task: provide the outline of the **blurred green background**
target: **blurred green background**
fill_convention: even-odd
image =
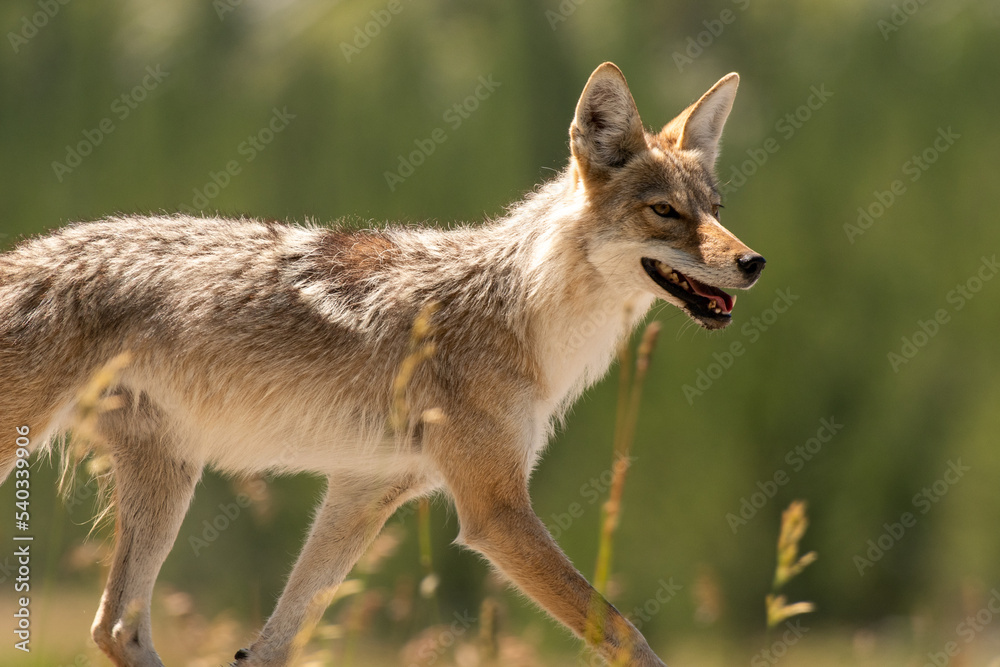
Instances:
[[[1,245],[68,223],[114,214],[183,210],[329,223],[346,216],[357,225],[388,220],[435,224],[494,216],[568,161],[567,132],[578,95],[592,69],[607,59],[622,67],[647,127],[660,127],[730,70],[742,81],[719,163],[727,226],[769,261],[761,282],[739,298],[732,327],[709,336],[669,307],[653,309],[664,326],[644,397],[616,552],[613,599],[624,611],[648,605],[642,631],[671,664],[709,664],[721,645],[734,647],[717,664],[752,662],[765,645],[763,597],[770,587],[780,513],[792,499],[808,500],[811,526],[802,544],[820,559],[788,587],[790,599],[815,601],[818,610],[801,621],[811,632],[783,658],[786,664],[820,664],[820,653],[838,664],[925,664],[951,640],[962,650],[952,664],[998,664],[1000,623],[984,622],[968,641],[958,623],[982,610],[1000,581],[1000,384],[997,380],[1000,228],[992,201],[1000,152],[1000,4],[997,0],[616,2],[592,0],[531,2],[244,0],[16,1],[0,4],[0,219]],[[323,483],[302,476],[244,488],[208,473],[158,583],[165,615],[236,626],[233,643],[217,649],[229,656],[270,610],[299,547]],[[403,664],[398,648],[429,626],[495,598],[502,608],[502,632],[549,656],[573,656],[577,644],[526,602],[494,583],[480,558],[449,545],[458,530],[453,513],[441,499],[432,506],[433,567],[441,581],[433,599],[421,599],[415,512],[393,520],[395,549],[365,575],[364,590],[330,607],[327,645],[346,664],[344,635],[385,652],[387,664]],[[34,467],[33,514],[38,529],[34,653],[8,656],[10,633],[3,630],[5,664],[67,664],[77,656],[106,665],[84,642],[105,572],[96,564],[106,531],[86,543],[92,491],[81,477],[77,502],[58,501],[53,465]],[[611,457],[617,370],[576,405],[533,478],[536,510],[580,569],[592,574]],[[190,543],[242,492],[257,500],[202,550]],[[445,137],[409,176],[399,165],[439,128]],[[649,604],[665,581],[683,587],[667,604]],[[433,656],[437,664],[469,664],[450,646]],[[482,77],[497,84],[487,98],[468,105]],[[1,569],[4,612],[13,604],[9,568]],[[10,483],[0,489],[0,506],[14,504]],[[916,520],[900,534],[894,525],[908,511]],[[5,509],[0,536],[12,531]],[[387,171],[406,176],[389,185]]]

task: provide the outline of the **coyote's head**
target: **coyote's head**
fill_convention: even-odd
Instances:
[[[718,222],[721,205],[714,172],[720,136],[734,99],[739,79],[735,72],[724,77],[704,95],[656,134],[645,131],[624,76],[615,65],[605,62],[591,76],[578,103],[570,131],[573,181],[583,190],[588,212],[587,257],[604,278],[614,283],[651,292],[685,311],[692,319],[707,329],[718,329],[729,325],[735,298],[720,288],[748,289],[758,280],[766,260],[741,242]]]

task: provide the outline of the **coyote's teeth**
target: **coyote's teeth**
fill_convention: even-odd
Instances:
[[[679,282],[680,286],[687,290],[690,290],[690,287],[687,281],[685,281],[687,280]]]
[[[679,284],[679,277],[677,273],[666,265],[657,261],[656,266],[657,270],[661,277],[674,284]]]

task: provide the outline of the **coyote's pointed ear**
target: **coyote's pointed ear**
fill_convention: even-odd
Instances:
[[[585,176],[589,177],[605,175],[608,170],[623,166],[636,154],[646,149],[643,127],[636,107],[623,74],[615,64],[607,62],[597,68],[590,77],[579,100],[570,132],[572,154]]]
[[[738,73],[730,73],[721,79],[697,101],[664,127],[660,136],[680,149],[697,151],[701,156],[702,163],[708,170],[713,170],[719,150],[719,143],[725,123],[732,108],[739,81]]]

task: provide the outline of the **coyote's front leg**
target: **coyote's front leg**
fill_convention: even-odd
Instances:
[[[461,527],[459,542],[481,553],[542,607],[588,642],[611,664],[647,667],[665,667],[636,628],[596,591],[576,569],[554,541],[531,507],[527,481],[530,424],[504,424],[482,415],[467,415],[467,419],[451,419],[447,426],[435,427],[442,436],[436,443],[434,455],[455,500]]]

